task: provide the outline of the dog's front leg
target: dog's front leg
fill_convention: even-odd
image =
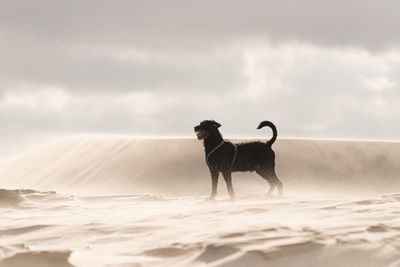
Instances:
[[[217,187],[218,183],[219,171],[210,169],[212,182],[212,191],[210,196],[210,200],[215,200],[215,197],[217,193]]]
[[[226,183],[228,192],[230,196],[231,200],[234,200],[235,198],[234,194],[235,195],[232,184],[231,177],[231,172],[223,172],[224,179]]]

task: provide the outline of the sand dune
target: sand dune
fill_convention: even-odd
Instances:
[[[221,182],[217,202],[206,201],[210,185],[208,170],[205,165],[201,143],[188,139],[160,139],[156,140],[107,137],[84,137],[48,146],[13,160],[2,166],[0,176],[0,210],[0,266],[260,266],[322,266],[326,267],[361,266],[377,266],[400,267],[400,156],[399,143],[296,140],[279,140],[275,146],[277,157],[277,171],[285,187],[285,196],[266,196],[267,186],[265,182],[254,174],[234,174],[234,185],[238,194],[236,202],[231,202],[225,195],[225,185]]]
[[[203,195],[209,192],[210,177],[205,163],[202,143],[192,139],[140,139],[109,137],[87,137],[68,140],[30,153],[5,164],[0,170],[0,183],[6,188],[28,188],[90,194],[140,194]],[[390,142],[321,141],[309,140],[278,140],[274,146],[277,156],[277,172],[287,191],[311,192],[331,190],[348,194],[361,193],[382,193],[400,190],[400,143]],[[235,173],[233,177],[235,189],[240,193],[253,192],[265,192],[267,188],[266,182],[253,173],[239,174]],[[221,192],[225,192],[224,184],[220,183]]]

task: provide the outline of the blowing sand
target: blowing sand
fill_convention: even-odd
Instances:
[[[277,155],[277,173],[286,188],[284,197],[265,195],[268,185],[253,173],[234,174],[233,181],[238,198],[234,203],[227,199],[225,186],[221,181],[217,202],[205,201],[210,189],[210,179],[205,164],[201,144],[192,140],[141,140],[125,138],[90,137],[70,140],[35,151],[3,164],[0,174],[0,181],[4,189],[0,189],[0,266],[312,266],[400,266],[400,143],[332,141],[279,140],[275,147]]]

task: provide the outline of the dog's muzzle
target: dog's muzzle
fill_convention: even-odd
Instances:
[[[209,132],[203,131],[199,131],[197,132],[196,133],[197,139],[200,140],[205,139],[207,137],[208,133]]]
[[[196,126],[194,129],[195,132],[198,140],[202,140],[206,138],[208,135],[208,131],[203,130],[199,129],[199,126]]]

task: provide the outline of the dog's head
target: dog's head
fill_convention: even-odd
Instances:
[[[197,138],[198,140],[202,140],[208,138],[213,132],[218,131],[218,128],[222,125],[217,122],[213,120],[204,120],[198,125],[194,127],[194,131],[196,132]]]

